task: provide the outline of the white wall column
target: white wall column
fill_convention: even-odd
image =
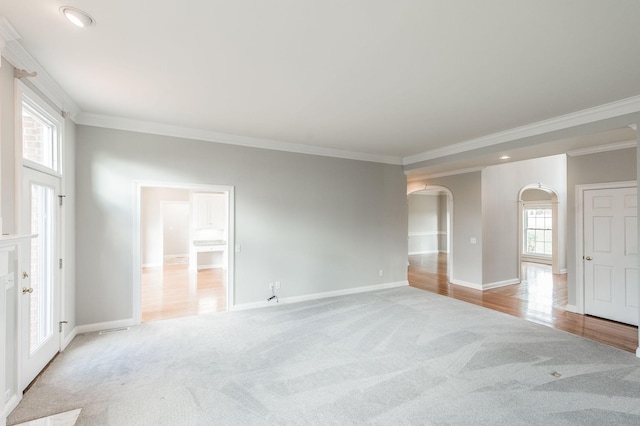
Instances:
[[[638,124],[629,126],[636,130],[636,137],[638,141],[637,150],[636,148],[637,154],[637,181],[640,181],[640,135],[638,132]],[[640,358],[640,327],[638,332],[639,336],[639,345],[636,351],[636,355]],[[637,217],[638,225],[638,229],[639,237],[638,241],[640,241],[640,216]],[[639,318],[640,316],[640,291],[638,291],[638,302]],[[637,186],[638,195],[638,199],[640,199],[640,186]],[[640,283],[637,284],[640,286]]]

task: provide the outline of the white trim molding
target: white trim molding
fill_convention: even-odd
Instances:
[[[64,351],[74,338],[77,336],[78,332],[78,327],[74,327],[70,333],[65,337],[62,339],[60,351]]]
[[[435,149],[403,158],[403,165],[408,165],[437,158],[483,148],[529,137],[533,137],[552,132],[624,115],[640,112],[640,95],[624,99],[556,117],[519,127]]]
[[[68,95],[49,74],[31,55],[22,45],[19,41],[21,37],[6,18],[0,16],[0,39],[4,39],[4,45],[0,40],[0,46],[2,56],[17,69],[23,69],[29,72],[36,72],[37,76],[29,77],[29,81],[62,111],[72,119],[80,112],[79,106]]]
[[[19,34],[7,19],[6,17],[0,15],[0,55],[7,44],[11,41],[19,40],[21,37]]]
[[[452,278],[450,281],[451,284],[457,285],[473,289],[482,291],[483,289],[483,285],[481,284],[473,283],[465,281]]]
[[[568,151],[567,154],[568,156],[573,157],[585,155],[605,152],[617,150],[637,147],[637,140],[631,140],[609,144],[590,147]]]
[[[521,282],[519,278],[514,278],[512,279],[504,280],[491,283],[482,284],[482,290],[487,290],[506,286],[511,285],[518,284]]]
[[[447,235],[447,232],[443,231],[425,231],[423,232],[408,232],[408,236],[410,237],[415,236],[432,236]]]
[[[134,318],[129,318],[120,320],[98,323],[82,325],[75,327],[76,334],[83,334],[115,329],[134,326]]]
[[[486,168],[483,166],[479,166],[477,167],[473,167],[432,174],[420,174],[420,170],[425,170],[420,168],[416,169],[406,170],[404,171],[405,175],[410,176],[417,176],[411,178],[410,182],[414,182],[429,179],[433,179],[443,177],[452,176],[476,172],[480,172]]]
[[[224,133],[208,130],[183,127],[153,122],[129,119],[128,118],[87,113],[83,112],[76,117],[76,124],[152,134],[240,146],[297,153],[381,163],[397,165],[401,165],[403,160],[399,157],[378,155],[366,153],[354,152],[324,147],[279,141],[270,139],[250,137]]]
[[[415,255],[434,254],[439,253],[442,251],[440,250],[437,249],[433,250],[427,250],[408,252],[409,257],[410,256]]]
[[[280,298],[278,302],[263,301],[250,303],[238,304],[233,306],[231,310],[236,311],[254,309],[275,306],[279,304],[288,304],[340,296],[355,294],[359,293],[389,289],[406,286],[410,285],[408,281],[395,282],[357,287],[341,290],[331,291],[299,296]]]
[[[579,312],[576,306],[576,305],[571,304],[567,304],[565,307],[565,311],[574,313],[579,314],[581,314],[581,312]]]

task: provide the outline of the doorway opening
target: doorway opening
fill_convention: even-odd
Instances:
[[[233,249],[234,245],[233,206],[233,188],[225,186],[194,185],[150,184],[138,183],[136,194],[136,222],[135,239],[137,246],[134,257],[134,317],[136,323],[217,312],[229,310],[233,303]]]
[[[408,195],[408,265],[415,270],[428,274],[433,274],[445,277],[446,282],[449,282],[453,265],[452,258],[452,194],[447,188],[436,186],[430,186],[425,189],[413,192]]]

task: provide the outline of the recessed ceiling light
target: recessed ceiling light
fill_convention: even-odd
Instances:
[[[506,160],[512,158],[508,155],[503,155],[498,158],[501,160]]]
[[[65,18],[75,25],[79,27],[86,27],[91,25],[95,23],[95,20],[89,15],[85,12],[75,8],[69,6],[65,6],[60,8],[61,13],[65,16]]]

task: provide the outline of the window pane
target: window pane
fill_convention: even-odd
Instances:
[[[542,208],[524,209],[524,252],[529,254],[542,255],[552,255],[552,213],[551,209]]]
[[[54,255],[53,240],[53,226],[55,203],[55,195],[53,189],[35,184],[31,184],[31,232],[39,236],[31,240],[31,262],[30,273],[33,292],[30,296],[30,352],[33,352],[54,333],[51,306],[51,299],[53,295],[53,265],[52,260]]]
[[[23,102],[22,117],[23,157],[24,158],[56,171],[57,171],[57,160],[56,156],[57,142],[57,131],[56,126],[27,104]]]

